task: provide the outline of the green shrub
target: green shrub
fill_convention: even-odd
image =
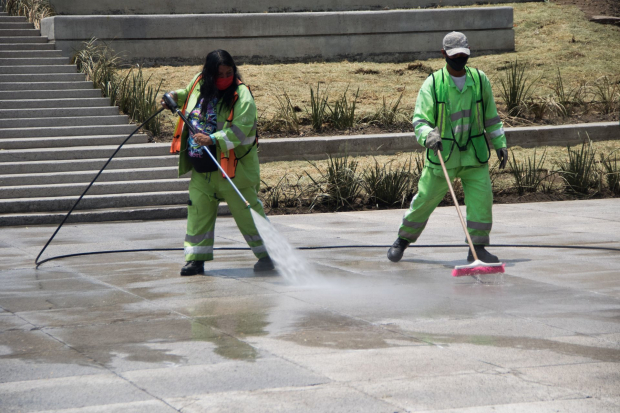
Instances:
[[[333,127],[340,130],[350,128],[354,126],[356,122],[355,115],[356,104],[359,93],[359,87],[351,103],[347,98],[348,86],[340,98],[341,99],[336,100],[333,108],[328,105],[330,113],[329,119]]]
[[[560,105],[561,109],[558,113],[562,116],[565,117],[571,116],[575,107],[584,105],[586,88],[584,83],[582,83],[578,86],[574,88],[566,88],[563,81],[562,75],[558,67],[554,85],[552,87],[558,104]]]
[[[383,97],[382,104],[372,116],[371,114],[369,121],[370,123],[382,126],[392,126],[406,124],[411,122],[410,114],[403,108],[399,107],[404,94],[404,90],[394,102],[387,103],[385,96]]]
[[[316,179],[306,172],[311,181],[315,195],[310,210],[319,205],[323,205],[334,211],[342,209],[352,209],[363,195],[362,179],[357,175],[358,162],[350,159],[349,155],[337,156],[329,155],[327,168],[325,171],[319,168],[313,161],[308,162],[318,171],[319,177]]]
[[[363,186],[367,194],[372,205],[387,207],[404,207],[408,201],[419,178],[413,166],[413,160],[410,156],[410,160],[400,167],[392,168],[392,161],[381,165],[375,160],[375,165],[366,169],[362,172],[363,181]]]
[[[95,87],[105,91],[111,81],[112,82],[117,73],[121,57],[104,43],[100,43],[97,38],[92,37],[89,41],[83,42],[82,47],[74,53],[71,59],[71,64],[76,64],[78,71],[86,75],[87,80],[92,81]]]
[[[600,155],[601,163],[608,187],[611,192],[617,195],[620,195],[620,170],[617,155],[614,153],[606,157],[602,154]]]
[[[603,76],[594,83],[595,95],[601,106],[603,113],[608,114],[615,112],[620,106],[620,80],[616,81],[611,80],[607,76]]]
[[[522,111],[525,103],[531,95],[531,88],[540,78],[533,79],[526,72],[528,65],[525,63],[520,63],[516,59],[514,63],[509,63],[504,76],[499,78],[500,86],[501,84],[500,93],[507,107],[508,115],[519,115]]]
[[[320,132],[322,128],[328,117],[327,111],[328,103],[328,96],[326,92],[321,95],[320,88],[320,84],[317,84],[316,95],[314,89],[310,86],[310,98],[311,106],[309,114],[310,116],[312,126],[315,131]]]
[[[265,126],[267,130],[288,132],[292,133],[299,134],[299,127],[300,123],[297,115],[296,108],[293,104],[289,96],[285,91],[280,94],[276,94],[277,107],[276,111],[271,120],[268,121]]]
[[[111,82],[109,82],[105,92],[110,98],[112,104],[119,106],[120,110],[129,116],[138,123],[144,122],[158,110],[159,106],[157,97],[161,86],[161,83],[156,87],[149,83],[151,78],[145,79],[142,72],[142,68],[138,67],[138,71],[130,70],[125,77],[115,76]],[[161,131],[161,124],[160,117],[156,117],[143,127],[158,136]]]
[[[536,159],[536,149],[534,152],[533,158],[527,157],[525,162],[521,162],[517,161],[513,151],[512,154],[512,159],[508,158],[510,171],[515,181],[515,187],[519,195],[523,195],[527,192],[536,192],[539,188],[542,182],[546,179],[547,174],[543,167],[546,156],[546,149],[538,162]]]
[[[559,168],[558,172],[565,182],[567,192],[579,195],[588,195],[591,189],[597,188],[599,182],[595,159],[595,151],[592,147],[590,139],[583,142],[580,150],[574,150],[568,145],[568,160],[562,161],[557,164]]]

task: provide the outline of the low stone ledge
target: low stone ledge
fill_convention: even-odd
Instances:
[[[387,134],[323,137],[265,139],[260,142],[260,163],[278,161],[311,160],[326,159],[329,154],[333,155],[347,153],[352,156],[387,155],[403,152],[418,151],[425,150],[417,142],[414,133]],[[574,145],[579,144],[589,137],[593,141],[615,140],[620,139],[620,125],[617,121],[603,123],[577,124],[568,125],[531,127],[506,128],[507,146],[536,147],[555,145]]]
[[[85,42],[93,37],[105,42],[129,62],[178,64],[176,63],[201,63],[208,51],[220,48],[228,50],[238,62],[275,62],[348,59],[356,60],[401,61],[427,57],[438,54],[443,36],[451,30],[462,31],[467,35],[476,54],[494,53],[514,50],[513,9],[509,7],[381,11],[377,12],[334,12],[312,13],[176,15],[112,16],[55,16],[41,20],[41,31],[68,57]]]
[[[112,15],[145,14],[197,14],[230,13],[301,12],[378,10],[389,9],[410,9],[434,7],[440,5],[445,7],[456,6],[470,6],[483,3],[499,4],[531,1],[529,0],[493,0],[489,2],[473,0],[384,0],[380,2],[373,0],[317,0],[310,2],[303,0],[255,0],[250,2],[246,0],[185,0],[181,1],[159,0],[100,0],[96,1],[56,0],[49,0],[59,15]]]

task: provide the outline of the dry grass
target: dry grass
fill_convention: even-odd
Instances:
[[[533,75],[543,75],[534,90],[534,95],[543,97],[551,94],[558,66],[560,67],[566,87],[576,87],[582,80],[592,84],[595,80],[605,75],[615,80],[619,78],[620,54],[610,52],[611,47],[620,43],[620,27],[589,22],[583,13],[575,6],[562,6],[546,3],[515,3],[506,5],[513,7],[516,39],[516,52],[476,57],[474,44],[474,56],[470,61],[471,65],[484,71],[491,78],[497,100],[499,100],[499,87],[498,76],[502,75],[507,64],[516,60],[528,63]],[[315,86],[319,82],[324,82],[333,100],[349,88],[361,87],[357,105],[357,113],[361,116],[370,114],[378,109],[383,97],[392,102],[405,90],[400,106],[412,112],[419,88],[426,77],[428,69],[437,70],[445,64],[444,60],[439,58],[420,62],[388,63],[357,62],[278,64],[268,65],[241,65],[240,69],[246,83],[250,85],[255,96],[260,116],[263,120],[269,119],[277,109],[276,93],[286,91],[294,105],[304,108],[310,105],[310,86]],[[163,80],[162,91],[183,88],[202,67],[198,66],[173,67],[144,68],[146,77],[152,74],[155,81]],[[170,116],[167,124],[173,125]],[[568,122],[580,120],[568,118]]]

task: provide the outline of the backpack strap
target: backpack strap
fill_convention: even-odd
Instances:
[[[181,148],[181,138],[183,131],[184,126],[184,122],[180,119],[179,119],[176,126],[175,131],[173,135],[173,140],[171,146],[170,153],[176,153],[180,152]],[[185,114],[190,96],[192,95],[194,90],[198,84],[202,79],[202,73],[196,79],[190,90],[190,91],[182,108],[182,113]]]

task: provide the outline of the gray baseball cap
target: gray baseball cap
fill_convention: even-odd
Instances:
[[[448,56],[452,56],[456,54],[462,53],[470,55],[470,51],[468,43],[467,38],[463,33],[454,31],[445,36],[443,40],[443,48]]]

